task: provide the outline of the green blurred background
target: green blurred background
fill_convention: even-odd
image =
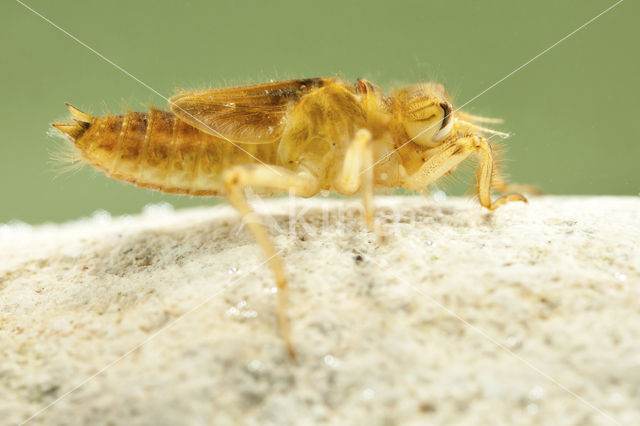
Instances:
[[[64,1],[26,0],[25,3],[167,97],[178,88],[202,88],[289,78],[339,75],[351,80],[364,76],[386,88],[431,79],[445,84],[457,105],[464,103],[614,3],[610,0],[533,1],[365,1],[266,2],[230,1]],[[515,134],[507,142],[507,169],[513,181],[531,183],[552,194],[638,194],[640,190],[640,146],[636,125],[640,111],[638,0],[627,0],[469,104],[465,109],[473,113],[506,119],[500,128]],[[111,180],[87,167],[75,173],[63,173],[49,159],[61,143],[47,134],[49,123],[68,118],[65,100],[93,114],[166,105],[164,100],[15,1],[5,0],[0,6],[1,85],[2,140],[0,144],[0,223],[15,219],[33,223],[69,220],[103,208],[113,214],[136,213],[147,203],[166,201],[178,207],[213,204],[218,200],[165,195]],[[464,193],[462,185],[455,185],[450,192]]]

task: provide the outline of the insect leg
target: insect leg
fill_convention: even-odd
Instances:
[[[240,213],[268,259],[275,278],[278,290],[278,322],[290,356],[295,359],[295,353],[291,342],[289,325],[286,316],[286,277],[284,271],[283,262],[269,236],[265,227],[249,204],[244,193],[244,187],[249,186],[267,187],[277,189],[292,189],[295,195],[306,196],[311,196],[317,192],[319,186],[318,179],[306,170],[301,171],[296,173],[284,168],[271,166],[252,165],[238,165],[225,170],[222,176],[224,183],[228,200]]]
[[[374,181],[373,158],[372,135],[367,129],[361,129],[356,134],[354,139],[347,148],[342,165],[334,181],[334,187],[340,194],[354,194],[359,188],[361,192],[365,215],[365,222],[368,228],[379,235],[381,235],[374,221],[373,197]]]
[[[478,172],[478,197],[481,205],[490,210],[494,210],[502,205],[512,201],[520,201],[528,203],[527,198],[518,193],[513,193],[505,195],[492,202],[491,197],[492,182],[494,169],[494,161],[491,146],[487,140],[476,136],[459,139],[462,140],[467,140],[470,145],[472,150],[480,156],[481,162]]]
[[[473,153],[477,154],[480,158],[480,166],[477,174],[478,184],[478,197],[481,204],[489,210],[493,210],[510,201],[520,201],[527,202],[526,198],[517,192],[503,196],[492,202],[491,198],[492,180],[494,176],[494,158],[491,146],[486,139],[476,136],[470,136],[455,140],[438,148],[416,173],[407,177],[402,185],[408,189],[420,189],[434,182],[456,166]]]

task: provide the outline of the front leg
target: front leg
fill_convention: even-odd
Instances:
[[[490,210],[494,210],[505,203],[512,201],[522,201],[526,203],[527,199],[519,193],[514,193],[503,196],[492,202],[491,197],[492,181],[494,174],[494,159],[491,146],[484,138],[477,136],[469,136],[452,141],[434,150],[430,157],[420,168],[417,172],[405,178],[403,185],[406,189],[415,190],[422,189],[426,186],[433,183],[455,167],[473,153],[477,154],[480,158],[480,166],[477,173],[478,197],[481,205]]]
[[[234,166],[224,171],[222,176],[228,200],[240,213],[266,256],[274,274],[278,290],[278,322],[290,356],[295,359],[295,354],[290,336],[290,328],[286,316],[286,279],[283,262],[269,236],[266,228],[248,203],[243,189],[248,186],[273,188],[279,190],[291,190],[296,195],[309,197],[317,193],[319,186],[318,179],[305,169],[296,172],[280,167],[250,164]]]

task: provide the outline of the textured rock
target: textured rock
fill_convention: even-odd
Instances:
[[[330,199],[297,200],[295,209],[285,199],[261,204],[278,247],[282,249],[290,281],[289,314],[298,362],[288,359],[275,322],[276,298],[272,276],[252,238],[229,207],[177,211],[161,206],[148,207],[141,216],[112,218],[104,214],[66,224],[31,227],[19,224],[0,225],[0,423],[17,424],[36,414],[27,424],[299,424],[564,424],[569,425],[616,424],[640,424],[640,197],[540,197],[527,206],[513,203],[490,214],[468,199],[377,198],[377,215],[389,237],[384,244],[362,228],[356,202]]]

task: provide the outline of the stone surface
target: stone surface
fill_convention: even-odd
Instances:
[[[383,244],[361,226],[357,201],[322,199],[258,203],[286,263],[290,284],[288,310],[298,362],[288,359],[275,320],[276,296],[271,274],[258,247],[229,206],[172,212],[167,206],[150,206],[140,216],[112,218],[104,213],[70,223],[32,227],[17,223],[0,226],[0,423],[45,425],[102,424],[152,425],[190,424],[366,424],[371,425],[416,424],[549,424],[578,425],[640,424],[640,197],[539,197],[526,206],[515,202],[489,214],[471,200],[377,197],[377,215],[388,237]]]

